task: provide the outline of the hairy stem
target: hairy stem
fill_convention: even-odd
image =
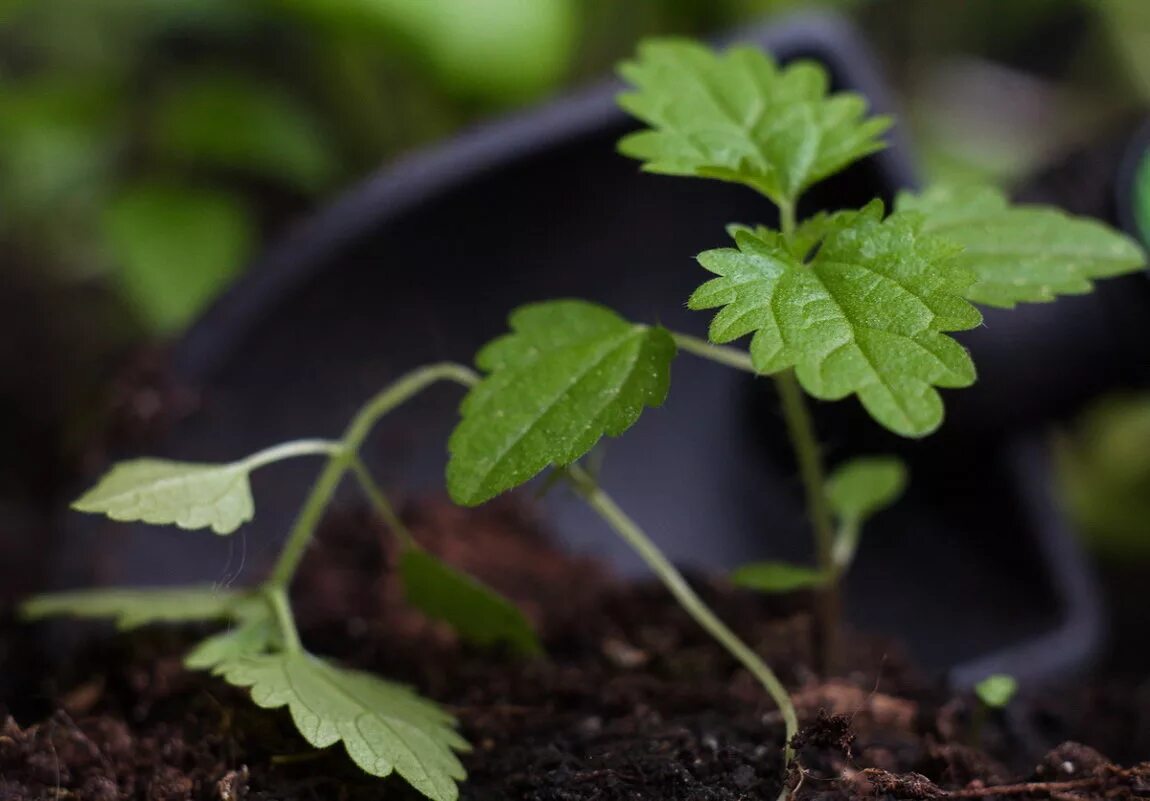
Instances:
[[[331,455],[337,453],[342,447],[341,443],[336,441],[316,439],[306,439],[287,442],[257,452],[243,459],[242,463],[248,470],[254,470],[272,463],[301,456],[321,454]]]
[[[718,618],[691,588],[679,572],[635,522],[602,490],[591,476],[577,464],[567,467],[567,476],[575,488],[593,510],[628,543],[658,577],[688,614],[713,637],[761,683],[780,710],[786,726],[786,757],[789,762],[792,755],[789,742],[797,731],[796,712],[785,689],[772,670]]]
[[[692,354],[726,366],[752,373],[758,375],[747,352],[740,349],[711,344],[705,340],[685,334],[675,332],[671,332],[672,338],[678,348]]]
[[[354,417],[340,441],[340,448],[332,454],[316,481],[295,522],[266,586],[273,589],[287,589],[324,513],[344,475],[357,462],[359,449],[377,421],[383,416],[410,398],[437,381],[448,380],[471,387],[480,379],[469,367],[453,363],[440,363],[419,368],[403,376],[369,400]]]
[[[839,582],[842,571],[837,568],[834,557],[834,522],[826,495],[826,481],[819,445],[803,392],[792,369],[775,375],[776,386],[780,399],[789,437],[797,460],[805,493],[808,519],[813,531],[817,564],[828,579],[816,596],[815,659],[824,674],[834,667],[837,660],[837,642],[840,614]],[[797,198],[779,204],[780,229],[785,239],[790,240],[795,233]]]

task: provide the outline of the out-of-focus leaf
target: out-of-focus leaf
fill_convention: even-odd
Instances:
[[[1150,150],[1142,158],[1138,167],[1135,179],[1133,203],[1135,219],[1142,241],[1145,245],[1150,246]]]
[[[115,588],[44,594],[26,600],[21,607],[22,615],[28,619],[56,617],[105,618],[113,620],[120,629],[127,630],[155,623],[182,623],[207,621],[232,617],[239,606],[251,602],[247,594],[209,586],[201,587],[163,588],[149,589]]]
[[[164,155],[188,162],[194,167],[219,167],[254,174],[305,192],[315,192],[328,186],[336,176],[339,168],[333,156],[334,148],[319,123],[304,106],[281,88],[228,74],[217,73],[189,77],[171,88],[158,106],[154,122],[155,145]]]
[[[120,284],[127,298],[157,333],[170,335],[186,326],[228,283],[249,257],[255,236],[253,221],[245,208],[226,194],[159,185],[140,185],[126,191],[116,199],[104,217],[105,235],[118,264]]]
[[[316,24],[361,37],[381,33],[402,44],[451,92],[496,104],[520,102],[533,98],[554,87],[566,72],[576,49],[578,21],[576,2],[570,0],[394,0],[274,0],[282,6]]]
[[[418,547],[408,547],[400,559],[400,569],[407,601],[429,616],[447,622],[466,640],[481,646],[505,643],[521,654],[530,655],[542,653],[542,648],[530,624],[519,609],[508,600],[470,576],[460,572]]]
[[[802,589],[818,587],[826,583],[827,577],[824,573],[814,568],[782,562],[762,562],[744,565],[735,570],[730,577],[732,584],[765,593],[784,593]]]
[[[977,683],[974,688],[977,696],[986,706],[995,709],[1001,709],[1007,706],[1018,691],[1018,683],[1014,677],[1004,674],[994,674]]]

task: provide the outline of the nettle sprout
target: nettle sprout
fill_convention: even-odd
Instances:
[[[1146,262],[1138,245],[1104,225],[1045,207],[1014,205],[989,187],[940,188],[900,195],[891,211],[876,199],[863,207],[795,218],[802,192],[884,146],[888,118],[869,116],[862,97],[829,92],[826,70],[805,61],[781,68],[766,53],[745,46],[718,53],[688,41],[648,41],[620,71],[632,87],[618,102],[649,127],[623,139],[619,149],[651,172],[738,182],[762,194],[777,209],[779,225],[731,225],[732,245],[697,256],[710,277],[687,300],[692,309],[717,309],[706,340],[624,318],[604,306],[579,300],[555,300],[523,306],[510,315],[510,331],[480,350],[474,365],[438,364],[412,371],[366,403],[340,440],[288,442],[227,464],[206,465],[144,459],[118,464],[75,508],[117,519],[233,532],[255,512],[247,476],[255,469],[285,459],[319,454],[327,460],[268,579],[253,589],[98,590],[36,597],[23,606],[27,616],[71,615],[114,618],[125,628],[158,622],[229,621],[232,627],[194,647],[186,663],[250,690],[261,707],[288,707],[303,737],[317,748],[342,742],[355,763],[374,776],[396,773],[434,801],[453,801],[465,773],[455,753],[467,748],[448,713],[406,687],[320,659],[304,650],[288,602],[288,588],[338,484],[350,474],[401,542],[400,574],[410,602],[478,644],[503,643],[529,656],[542,650],[529,625],[511,603],[420,550],[359,458],[360,447],[379,418],[435,382],[450,381],[466,388],[459,422],[448,443],[447,487],[453,500],[468,507],[482,503],[547,471],[567,483],[640,555],[687,612],[760,682],[782,712],[788,743],[797,730],[796,714],[785,689],[762,659],[712,613],[650,539],[579,463],[604,436],[619,437],[649,408],[661,406],[670,388],[671,364],[680,351],[774,380],[800,469],[817,557],[813,567],[764,562],[737,571],[736,581],[768,592],[813,587],[818,604],[821,660],[832,665],[840,578],[851,564],[865,520],[898,498],[907,472],[894,457],[869,456],[825,470],[805,397],[836,401],[855,394],[876,422],[905,437],[924,437],[942,424],[943,404],[938,388],[965,388],[976,380],[971,356],[949,333],[980,325],[979,305],[1006,307],[1091,291],[1093,279],[1136,271]],[[728,345],[750,335],[748,350]]]

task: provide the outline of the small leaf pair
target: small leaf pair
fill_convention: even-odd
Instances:
[[[827,500],[838,524],[833,546],[833,575],[824,570],[778,561],[753,563],[740,567],[731,574],[731,581],[740,586],[766,593],[783,593],[822,586],[835,581],[850,567],[856,553],[862,526],[870,517],[895,503],[903,493],[907,479],[905,465],[895,457],[865,457],[853,460],[839,467],[827,481]]]

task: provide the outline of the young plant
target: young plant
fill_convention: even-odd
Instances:
[[[138,459],[118,466],[76,507],[116,518],[232,532],[254,513],[247,475],[274,460],[319,453],[328,458],[269,578],[254,590],[114,590],[47,596],[28,601],[26,613],[114,617],[122,626],[213,619],[233,621],[233,628],[198,645],[187,660],[251,691],[258,705],[289,708],[303,736],[318,748],[342,741],[353,760],[374,776],[396,772],[435,801],[453,800],[463,770],[453,753],[466,747],[444,712],[404,687],[318,659],[302,649],[286,593],[326,506],[344,475],[352,474],[402,543],[401,573],[411,601],[479,643],[504,642],[527,654],[540,649],[528,625],[508,602],[418,550],[357,455],[372,426],[392,408],[438,380],[467,386],[459,423],[448,442],[447,486],[454,501],[472,507],[550,471],[565,481],[641,556],[688,613],[761,683],[783,713],[788,743],[797,730],[796,713],[781,683],[765,663],[712,613],[636,522],[617,505],[579,461],[605,436],[620,436],[649,407],[660,407],[669,392],[671,364],[679,349],[753,374],[774,376],[802,476],[818,559],[814,568],[774,564],[744,568],[739,580],[769,590],[813,585],[819,593],[823,656],[833,653],[838,580],[853,559],[864,520],[900,495],[906,477],[901,463],[885,456],[841,464],[827,479],[803,392],[829,401],[856,394],[877,422],[904,436],[924,436],[940,425],[944,409],[937,389],[969,386],[976,376],[967,351],[947,334],[980,324],[974,303],[1002,306],[1089,291],[1091,279],[1136,270],[1145,261],[1139,247],[1101,225],[1041,207],[1014,207],[995,189],[939,189],[901,196],[890,214],[878,199],[861,208],[796,219],[802,191],[880,148],[889,120],[867,117],[864,100],[852,94],[829,94],[825,70],[804,62],[780,69],[765,53],[741,46],[720,54],[684,41],[649,42],[621,72],[636,87],[619,102],[651,127],[624,139],[620,148],[653,172],[714,178],[748,185],[778,207],[780,226],[730,226],[735,247],[706,251],[698,260],[713,275],[687,301],[693,309],[718,308],[708,341],[625,319],[603,306],[575,299],[526,305],[510,314],[510,332],[489,343],[475,358],[478,373],[456,364],[431,365],[408,374],[367,403],[339,442],[294,441],[221,466]],[[752,334],[749,352],[725,344]]]
[[[973,746],[981,747],[982,735],[989,713],[1004,710],[1018,693],[1018,683],[1014,677],[1006,674],[992,674],[975,684],[974,691],[977,702],[971,718],[970,739]]]
[[[721,55],[687,41],[648,42],[621,73],[635,89],[619,98],[622,106],[650,127],[623,139],[619,148],[652,172],[738,182],[760,193],[777,208],[779,227],[730,225],[734,246],[703,252],[697,261],[716,277],[702,284],[687,303],[693,309],[720,308],[709,327],[709,340],[717,346],[751,335],[749,354],[742,360],[694,344],[684,349],[774,379],[805,491],[816,556],[815,568],[767,563],[745,567],[734,575],[737,581],[771,592],[813,586],[817,594],[822,664],[833,664],[838,580],[851,562],[864,519],[896,499],[906,478],[893,458],[847,463],[828,480],[803,392],[823,401],[855,394],[876,422],[905,437],[926,437],[943,422],[943,405],[938,389],[971,386],[977,374],[967,351],[949,334],[978,326],[982,318],[974,304],[1006,308],[1092,290],[1092,280],[1142,269],[1146,256],[1135,242],[1101,224],[1046,207],[1014,205],[991,187],[941,187],[900,194],[891,212],[877,199],[861,209],[819,213],[798,221],[795,212],[805,189],[880,148],[889,119],[867,116],[863,99],[848,93],[829,94],[826,71],[805,61],[782,68],[754,48],[734,47]]]

